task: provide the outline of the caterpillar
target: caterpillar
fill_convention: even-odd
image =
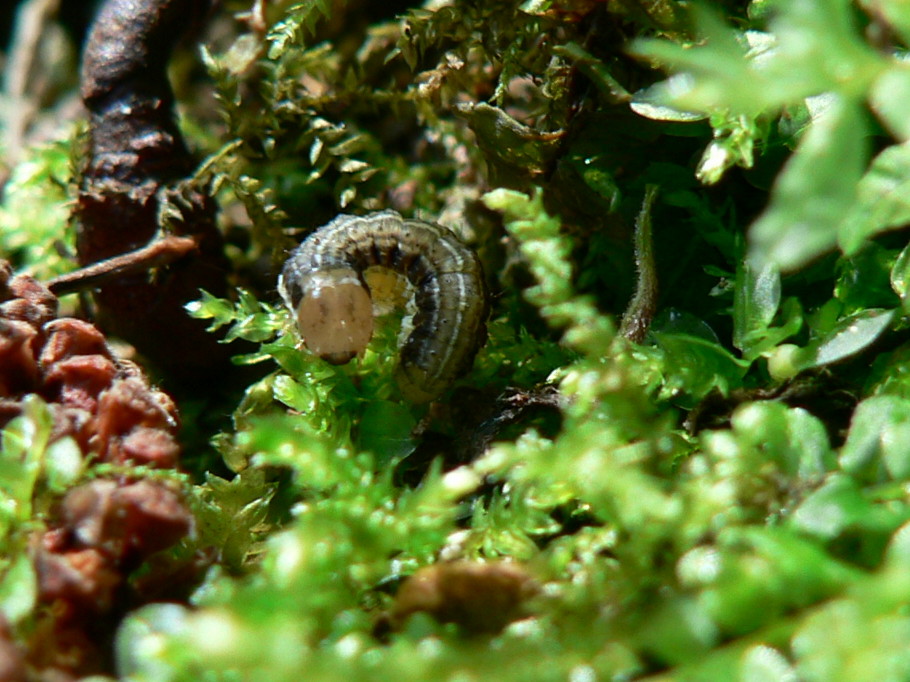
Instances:
[[[395,378],[404,397],[416,403],[436,399],[459,376],[471,368],[476,353],[485,340],[488,299],[480,260],[446,227],[421,220],[405,219],[395,211],[387,210],[363,216],[341,215],[311,234],[288,258],[278,279],[278,291],[295,319],[303,342],[310,351],[333,364],[343,364],[364,351],[372,335],[374,313],[383,313],[382,307],[400,296],[402,279],[413,292],[414,317],[412,327],[401,347]]]

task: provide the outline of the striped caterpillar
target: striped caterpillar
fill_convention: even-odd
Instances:
[[[456,378],[468,370],[486,335],[487,296],[480,261],[449,229],[433,223],[404,218],[394,211],[388,210],[364,216],[341,215],[312,234],[288,257],[278,281],[279,292],[295,318],[303,341],[310,351],[333,364],[343,364],[364,351],[372,336],[374,308],[379,312],[390,296],[387,276],[389,270],[413,287],[415,312],[412,329],[402,345],[395,377],[404,397],[414,402],[427,402],[439,396]]]

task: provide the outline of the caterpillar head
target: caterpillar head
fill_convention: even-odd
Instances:
[[[373,310],[369,292],[355,272],[348,268],[309,273],[300,282],[302,295],[295,308],[298,328],[302,339],[309,350],[323,359],[333,364],[343,364],[365,351],[373,332]]]

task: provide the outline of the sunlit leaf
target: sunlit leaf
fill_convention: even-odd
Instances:
[[[807,368],[825,365],[841,360],[862,350],[874,342],[890,325],[895,315],[894,310],[873,310],[869,309],[839,320],[835,327],[811,344],[805,350],[805,362]]]
[[[785,270],[797,268],[835,247],[838,240],[839,228],[846,214],[853,209],[866,155],[865,128],[861,112],[856,103],[837,99],[813,122],[797,150],[776,181],[771,205],[750,229],[752,248],[756,256]],[[831,154],[832,145],[838,149],[837,157]]]

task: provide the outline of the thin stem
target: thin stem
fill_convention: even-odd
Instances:
[[[659,189],[653,185],[647,185],[641,209],[635,223],[634,234],[634,250],[638,276],[635,292],[627,307],[621,323],[620,334],[632,342],[640,343],[647,333],[656,310],[658,290],[657,272],[654,259],[651,220],[651,211]]]
[[[92,288],[125,275],[146,271],[179,260],[197,249],[198,243],[195,238],[170,235],[153,241],[142,248],[107,259],[52,279],[48,284],[49,290],[58,296]]]

